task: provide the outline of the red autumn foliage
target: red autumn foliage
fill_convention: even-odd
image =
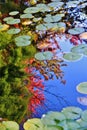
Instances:
[[[40,79],[39,76],[35,76],[35,72],[34,74],[32,74],[33,72],[33,68],[27,67],[25,68],[25,72],[30,74],[31,72],[31,76],[28,77],[29,81],[28,85],[27,83],[27,87],[29,91],[30,93],[31,91],[32,96],[29,101],[28,107],[29,111],[34,112],[35,114],[35,109],[40,105],[42,105],[45,98],[43,93],[44,89],[44,86],[42,82],[44,81]]]

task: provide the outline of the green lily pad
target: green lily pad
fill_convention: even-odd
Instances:
[[[80,128],[83,128],[83,129],[79,129],[79,130],[83,130],[84,129],[85,130],[84,128],[87,128],[87,121],[84,120],[80,118],[80,119],[77,120],[78,124],[79,122]],[[86,114],[86,116],[87,116],[87,115]]]
[[[85,31],[84,28],[78,27],[80,28],[77,27],[75,28],[69,29],[68,32],[69,33],[73,35],[77,35],[83,33]]]
[[[78,84],[76,88],[78,92],[85,94],[87,94],[87,82],[83,82],[79,84]]]
[[[87,122],[87,110],[85,110],[84,112],[83,110],[81,117],[83,121]]]
[[[38,60],[49,60],[53,57],[53,53],[49,51],[45,51],[47,52],[40,52],[35,54],[35,58]]]
[[[72,61],[76,61],[82,58],[82,55],[80,54],[69,52],[67,54],[66,52],[63,56],[64,59],[71,62]]]
[[[73,119],[71,120],[78,119],[81,115],[82,111],[83,110],[77,107],[65,107],[67,108],[63,108],[62,113],[65,115],[66,119]]]
[[[53,16],[51,15],[46,15],[46,18],[44,18],[44,21],[48,23],[51,22],[57,22],[61,20],[61,16],[62,15],[58,14]]]
[[[20,23],[20,19],[10,19],[7,21],[8,22],[6,23],[11,25]]]
[[[36,30],[43,31],[47,30],[53,27],[54,25],[52,23],[48,23],[46,24],[40,24],[36,26]]]
[[[71,52],[76,53],[81,53],[79,54],[83,53],[81,54],[86,53],[85,50],[87,50],[87,45],[85,44],[79,44],[81,45],[75,46],[72,48],[71,47]]]
[[[16,122],[12,121],[3,121],[2,123],[6,128],[6,130],[8,129],[9,130],[19,130],[19,126]]]
[[[27,46],[31,44],[31,37],[26,35],[21,35],[23,36],[19,36],[15,38],[16,45],[19,46]]]
[[[13,28],[11,29],[10,29],[6,32],[9,34],[18,34],[20,31],[20,29]]]
[[[79,123],[78,123],[74,121],[70,121],[72,122],[67,122],[68,130],[77,130],[79,127],[80,129],[80,127]]]
[[[43,130],[64,130],[62,126],[45,126]]]
[[[51,9],[45,4],[37,4],[36,7],[39,8],[40,13],[41,12],[46,12],[47,10],[47,12]]]
[[[20,11],[13,11],[9,13],[9,15],[14,16],[20,13],[18,12]]]
[[[28,13],[26,14],[19,15],[21,16],[19,17],[23,19],[24,18],[31,18],[35,17],[31,14]]]
[[[29,7],[25,9],[24,12],[25,13],[32,13],[30,14],[35,13],[36,13],[40,11],[41,10],[37,7]]]
[[[3,19],[3,21],[7,22],[7,21],[15,19],[12,17],[7,17]]]
[[[44,130],[43,127],[43,125],[40,119],[36,118],[32,119],[30,119],[25,122],[23,126],[24,128],[24,130]]]
[[[76,7],[79,3],[79,1],[77,1],[73,0],[75,1],[70,1],[66,3],[68,7]]]
[[[42,116],[42,118],[41,119],[44,125],[55,125],[59,123],[61,121],[66,119],[63,113],[57,112],[48,112],[46,115]]]
[[[64,3],[63,2],[55,1],[48,4],[49,7],[53,7],[54,8],[59,7],[59,8],[63,6]]]

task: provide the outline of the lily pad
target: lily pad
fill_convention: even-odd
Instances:
[[[2,20],[6,22],[15,18],[12,17],[6,17]]]
[[[45,126],[43,130],[64,130],[62,126]]]
[[[14,16],[20,13],[18,12],[20,11],[13,11],[9,13],[9,15]]]
[[[20,31],[20,29],[13,28],[11,29],[10,29],[6,32],[9,34],[18,34]]]
[[[64,3],[59,1],[55,1],[48,4],[49,7],[53,7],[54,9],[57,8],[61,8],[62,7]]]
[[[62,15],[58,14],[53,16],[51,15],[47,15],[45,19],[44,17],[44,21],[48,23],[51,22],[57,22],[61,20],[61,16]]]
[[[48,112],[46,115],[42,116],[42,118],[41,119],[44,125],[55,125],[59,123],[61,121],[66,119],[63,113],[57,112]]]
[[[87,82],[83,82],[79,84],[78,84],[76,88],[78,92],[85,94],[87,94]]]
[[[29,7],[25,9],[24,12],[25,13],[31,13],[31,14],[39,12],[41,10],[37,7]]]
[[[21,16],[19,17],[23,19],[24,18],[31,18],[35,17],[31,14],[28,13],[26,14],[19,15]]]
[[[77,97],[77,101],[82,105],[83,105],[87,106],[87,97],[86,96],[84,97]]]
[[[62,111],[66,118],[67,119],[73,119],[71,120],[78,119],[81,115],[82,111],[83,110],[77,107],[66,107],[65,109],[64,107]]]
[[[32,119],[30,119],[25,122],[23,126],[25,130],[43,130],[43,125],[40,119],[36,118]]]
[[[66,52],[63,56],[64,59],[71,62],[72,61],[76,61],[80,59],[81,57],[82,59],[82,55],[80,54],[69,52],[67,54]]]
[[[86,130],[86,129],[84,129],[84,128],[87,128],[87,121],[83,120],[82,118],[78,119],[77,122],[79,123],[80,126],[80,128],[83,128],[83,129],[78,129],[78,130],[83,130],[84,129],[84,130]],[[86,115],[87,116],[87,115]]]
[[[77,27],[75,28],[69,29],[68,32],[69,33],[73,35],[77,35],[83,33],[85,31],[84,28],[78,27],[80,28]]]
[[[43,31],[45,31],[53,27],[53,24],[52,23],[48,23],[46,24],[40,24],[36,26],[36,30]]]
[[[79,127],[80,129],[80,127],[79,123],[72,121],[71,122],[67,122],[68,130],[77,130]]]
[[[7,25],[8,24],[12,25],[20,23],[20,19],[10,19],[7,21]]]
[[[16,122],[12,121],[3,121],[2,124],[7,128],[5,129],[12,130],[19,130],[19,126]]]
[[[87,110],[86,110],[84,111],[83,111],[81,116],[82,120],[86,121],[87,123]]]
[[[19,46],[27,46],[31,44],[31,37],[26,35],[21,35],[23,36],[19,36],[15,38],[16,45]]]
[[[80,2],[75,0],[73,1],[69,1],[66,3],[69,9],[70,6],[71,7],[76,7],[79,3]]]
[[[47,52],[39,52],[35,54],[35,58],[38,60],[49,60],[53,57],[53,53],[49,51],[45,51]]]
[[[85,53],[85,50],[87,50],[87,45],[85,44],[81,44],[77,46],[76,46],[71,49],[71,52],[76,53],[81,53],[79,54],[83,53],[81,54]]]

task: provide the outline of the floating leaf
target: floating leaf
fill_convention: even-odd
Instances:
[[[32,119],[30,119],[25,122],[23,126],[25,130],[43,130],[43,125],[40,119],[36,118]]]
[[[83,55],[75,53],[69,52],[67,54],[66,52],[63,56],[64,59],[68,61],[75,61],[79,60],[82,56]]]
[[[41,10],[37,7],[29,7],[25,9],[24,12],[25,13],[30,13],[28,14],[32,13],[30,14],[35,13],[36,13],[40,11]]]
[[[72,121],[71,122],[67,122],[68,130],[75,130],[73,129],[77,130],[79,127],[80,129],[80,127],[79,123]]]
[[[87,110],[86,110],[84,111],[83,111],[81,116],[82,120],[86,121],[87,123]]]
[[[87,130],[84,128],[87,128],[87,121],[84,120],[80,118],[80,119],[77,120],[77,121],[79,124],[81,129],[77,129],[80,130],[84,130],[82,129]]]
[[[19,36],[15,38],[16,45],[19,46],[27,46],[31,44],[31,39],[30,41],[31,37],[26,35],[21,35],[23,36]]]
[[[20,23],[20,19],[10,19],[7,21],[8,22],[6,23],[11,25]]]
[[[36,26],[36,30],[46,31],[47,30],[53,27],[53,24],[52,23],[48,23],[46,24],[40,24]]]
[[[12,17],[6,17],[2,20],[6,22],[15,18]]]
[[[74,53],[81,53],[79,54],[83,53],[81,54],[85,53],[85,50],[87,50],[87,45],[85,44],[81,44],[79,45],[74,47],[70,50]]]
[[[13,16],[19,14],[19,11],[13,11],[8,14]]]
[[[19,17],[23,19],[24,18],[31,18],[35,17],[31,14],[28,13],[26,14],[19,15],[21,16]]]
[[[43,130],[64,130],[63,127],[59,126],[45,126]]]
[[[13,28],[11,29],[10,29],[6,32],[9,34],[18,34],[20,31],[20,29]]]
[[[58,7],[59,8],[61,8],[64,3],[63,2],[55,1],[48,4],[49,7],[53,7],[54,9]]]
[[[8,129],[9,130],[19,130],[19,126],[16,122],[12,121],[3,121],[2,123],[6,128],[6,130]]]
[[[43,116],[42,117],[41,119],[44,125],[55,125],[59,123],[61,121],[66,119],[63,113],[57,112],[50,112],[45,115]]]
[[[67,119],[73,119],[71,120],[77,119],[81,116],[82,110],[80,108],[76,107],[66,107],[65,109],[64,107],[62,111],[63,113]]]
[[[78,84],[76,88],[78,92],[85,94],[87,94],[87,82],[83,82],[79,84]]]
[[[77,27],[75,28],[69,29],[68,32],[69,33],[73,35],[76,35],[80,34],[85,31],[84,28],[78,27],[80,28]]]
[[[76,7],[79,3],[79,1],[77,1],[73,0],[75,1],[70,1],[66,2],[66,3],[69,9],[70,6],[71,7]]]
[[[48,23],[51,22],[57,22],[61,20],[61,16],[62,15],[58,14],[53,16],[51,15],[47,15],[45,19],[44,17],[44,21]]]
[[[49,51],[45,51],[47,52],[39,52],[35,54],[35,58],[38,60],[49,60],[53,57],[53,53]]]

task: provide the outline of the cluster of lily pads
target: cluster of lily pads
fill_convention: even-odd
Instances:
[[[84,112],[81,108],[73,106],[71,106],[69,107],[63,108],[61,112],[52,111],[47,113],[47,114],[42,115],[41,120],[40,118],[36,118],[28,119],[23,125],[24,130],[75,130],[73,129],[78,130],[86,130],[87,128],[87,110],[84,110]],[[0,124],[0,130],[19,130],[19,126],[16,122],[12,121],[2,121]]]

